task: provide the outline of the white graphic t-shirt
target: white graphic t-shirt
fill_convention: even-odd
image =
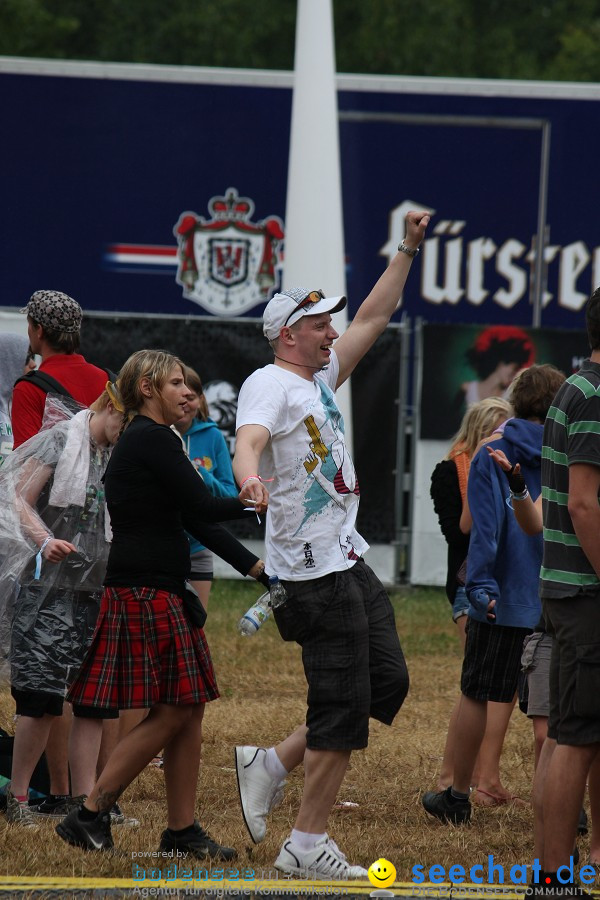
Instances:
[[[319,372],[309,381],[292,372],[272,364],[256,371],[244,382],[239,395],[236,429],[244,425],[259,424],[268,429],[271,438],[262,455],[260,474],[266,483],[270,496],[266,527],[266,570],[286,580],[306,580],[351,567],[368,550],[368,545],[355,529],[359,500],[359,488],[353,463],[345,443],[343,418],[336,404],[334,392],[339,370],[338,358],[332,350],[329,367]]]

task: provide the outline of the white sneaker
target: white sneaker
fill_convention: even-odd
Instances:
[[[349,865],[344,854],[340,851],[335,842],[326,835],[309,851],[299,851],[289,839],[284,843],[275,864],[276,869],[288,875],[311,879],[343,880],[367,878],[367,870],[360,866],[353,866]]]
[[[265,767],[266,749],[252,746],[240,746],[235,748],[235,762],[239,796],[244,820],[248,831],[254,843],[259,843],[264,839],[266,832],[266,816],[281,803],[285,782],[285,778],[279,781],[271,777]]]
[[[110,811],[111,826],[121,825],[128,827],[137,827],[140,823],[138,819],[126,815],[122,810],[119,804],[116,801]]]

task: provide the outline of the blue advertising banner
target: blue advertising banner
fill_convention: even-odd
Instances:
[[[258,315],[280,282],[285,249],[285,210],[292,87],[291,74],[217,71],[117,65],[14,61],[0,58],[4,139],[0,146],[4,209],[0,247],[0,306],[19,307],[36,288],[55,287],[76,296],[86,310],[230,318]],[[435,322],[496,323],[581,328],[583,303],[600,280],[600,226],[597,211],[597,149],[600,132],[600,88],[502,82],[338,76],[341,168],[350,317],[397,250],[408,208],[429,208],[434,216],[397,312]],[[534,252],[541,236],[544,247],[544,265]],[[318,285],[333,293],[338,285]]]

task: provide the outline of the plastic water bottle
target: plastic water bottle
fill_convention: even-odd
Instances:
[[[269,592],[265,592],[258,599],[239,621],[238,626],[239,633],[243,636],[253,636],[267,619],[271,615],[270,596]]]
[[[287,601],[288,597],[287,592],[283,584],[279,580],[278,576],[273,575],[269,577],[269,596],[271,609],[275,609],[283,605]]]

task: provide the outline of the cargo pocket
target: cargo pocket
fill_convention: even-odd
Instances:
[[[576,646],[576,656],[577,664],[575,697],[574,708],[576,715],[587,718],[591,717],[596,718],[600,717],[600,644],[581,644]]]
[[[281,637],[285,641],[294,641],[301,645],[304,641],[307,635],[309,629],[309,625],[307,613],[303,599],[292,595],[288,592],[288,598],[284,604],[273,610],[273,616]]]
[[[356,707],[358,699],[354,682],[355,662],[352,653],[337,651],[328,652],[326,648],[307,645],[303,650],[303,661],[309,687],[307,699],[309,706],[324,707],[331,709],[338,707]]]

